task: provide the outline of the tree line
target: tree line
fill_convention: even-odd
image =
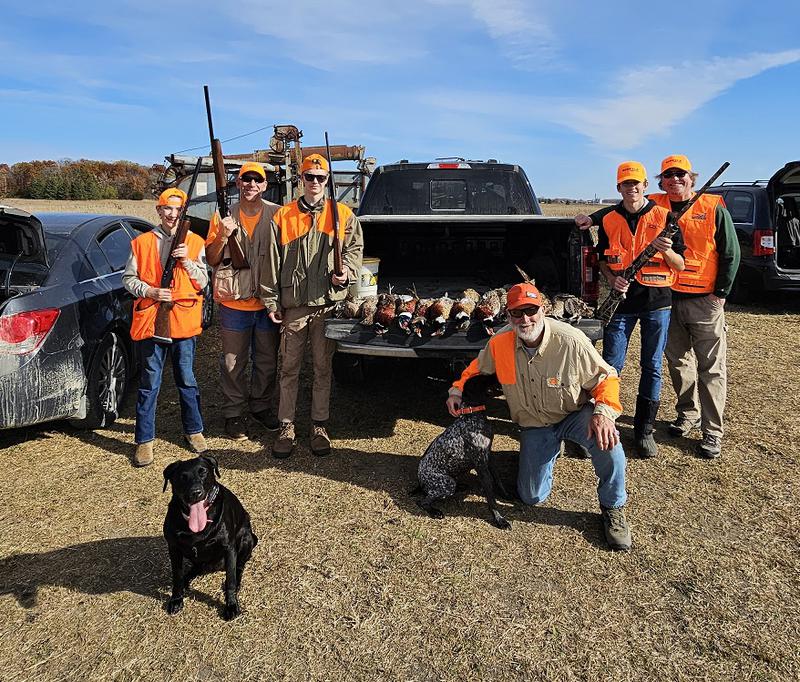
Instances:
[[[0,196],[36,199],[61,199],[84,200],[109,199],[131,199],[140,200],[150,196],[164,167],[158,164],[149,167],[126,161],[107,162],[83,159],[77,161],[66,159],[57,161],[49,160],[22,162],[11,165],[0,164]]]

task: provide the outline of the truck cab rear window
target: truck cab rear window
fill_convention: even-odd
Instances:
[[[515,214],[526,215],[534,213],[530,190],[526,189],[519,174],[503,170],[479,169],[455,170],[415,168],[389,171],[377,174],[371,181],[359,210],[359,215],[429,215],[445,212],[470,215],[504,215]]]

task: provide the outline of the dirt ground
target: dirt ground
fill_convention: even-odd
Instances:
[[[244,574],[241,618],[227,624],[220,619],[222,572],[195,580],[181,613],[169,617],[162,608],[170,586],[168,555],[161,531],[169,493],[162,493],[162,467],[185,456],[175,386],[167,377],[160,398],[155,466],[132,468],[134,393],[129,394],[121,418],[111,428],[86,433],[59,422],[0,434],[0,679],[39,680],[762,680],[800,680],[800,525],[798,521],[800,422],[796,409],[800,297],[777,297],[767,305],[729,309],[729,397],[723,458],[709,463],[693,455],[697,436],[669,440],[665,425],[674,415],[672,390],[666,380],[658,426],[659,458],[628,461],[628,514],[635,538],[631,553],[610,553],[604,546],[591,464],[568,456],[557,460],[553,495],[539,508],[503,503],[511,531],[493,528],[475,477],[466,480],[466,490],[442,505],[447,517],[439,522],[421,513],[410,494],[420,453],[450,420],[443,407],[447,387],[441,366],[411,362],[383,365],[365,387],[334,387],[332,420],[335,454],[322,460],[311,455],[307,443],[309,383],[305,373],[299,401],[299,444],[292,458],[279,462],[266,451],[275,436],[253,427],[250,440],[234,444],[222,437],[217,376],[218,338],[213,329],[201,337],[196,361],[211,452],[219,458],[223,484],[234,490],[249,511],[260,542]],[[513,485],[518,439],[501,400],[489,406],[496,434],[493,451],[507,485]],[[639,336],[634,336],[629,366],[622,374],[623,405],[630,410],[635,400]],[[619,420],[625,445],[631,445],[630,414]]]

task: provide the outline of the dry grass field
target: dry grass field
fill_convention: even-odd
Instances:
[[[696,438],[668,439],[665,425],[674,415],[671,389],[666,381],[658,428],[659,458],[628,461],[629,514],[635,545],[629,554],[610,553],[604,546],[591,464],[568,456],[558,459],[552,498],[536,509],[507,501],[502,507],[513,528],[505,532],[492,527],[475,477],[463,492],[443,505],[447,518],[438,522],[422,514],[409,494],[420,454],[450,420],[443,407],[447,384],[434,379],[439,367],[413,363],[386,364],[365,387],[334,387],[332,420],[335,454],[322,460],[311,455],[307,444],[309,376],[300,388],[299,445],[292,458],[279,462],[264,451],[275,436],[254,428],[250,440],[234,444],[222,437],[217,378],[218,337],[213,329],[202,336],[196,361],[212,453],[219,458],[223,483],[236,492],[250,512],[260,542],[244,575],[241,618],[227,624],[221,620],[221,572],[195,580],[182,612],[170,617],[162,610],[170,585],[169,562],[161,530],[169,493],[162,493],[162,467],[189,454],[182,446],[177,393],[166,377],[159,403],[155,466],[133,469],[133,393],[114,427],[86,433],[58,423],[0,433],[0,679],[6,680],[520,680],[800,680],[800,525],[797,510],[800,481],[800,417],[797,410],[800,298],[780,297],[765,306],[729,309],[729,400],[723,458],[709,463],[693,456]],[[493,450],[504,478],[513,481],[518,440],[501,400],[489,406],[496,434]],[[635,404],[637,335],[622,380],[624,406]],[[630,415],[621,418],[624,443],[631,444]]]

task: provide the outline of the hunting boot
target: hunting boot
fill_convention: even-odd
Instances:
[[[225,425],[224,430],[227,437],[232,440],[238,441],[247,440],[247,434],[244,420],[240,417],[225,418]]]
[[[192,434],[185,434],[184,438],[189,447],[192,452],[199,454],[207,451],[208,448],[207,443],[202,432],[198,433]]]
[[[154,441],[150,441],[145,443],[137,444],[133,462],[135,466],[140,467],[148,466],[153,463],[154,459],[153,451],[154,447]]]
[[[640,395],[637,396],[636,409],[634,420],[635,451],[638,456],[644,458],[652,458],[657,456],[658,452],[654,436],[656,416],[661,402],[650,400]]]
[[[668,425],[668,433],[674,437],[685,437],[689,435],[692,430],[700,426],[700,419],[693,420],[684,416],[680,416]]]
[[[601,507],[601,512],[606,540],[609,546],[612,550],[625,551],[629,551],[632,543],[630,528],[625,515],[624,507],[614,508]]]
[[[324,422],[314,422],[311,430],[310,439],[310,444],[313,454],[320,457],[329,455],[331,451],[331,443],[330,438],[326,430]]]
[[[721,455],[721,437],[707,433],[703,433],[702,439],[698,446],[697,451],[700,457],[707,459],[718,459]]]
[[[272,451],[273,457],[281,459],[288,458],[291,454],[296,443],[296,438],[294,424],[291,422],[282,422],[280,431],[277,439],[273,446]]]

